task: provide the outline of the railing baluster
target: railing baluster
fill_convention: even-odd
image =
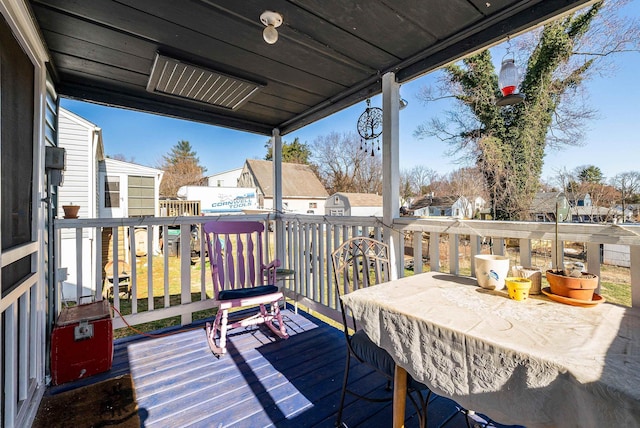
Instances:
[[[632,306],[638,308],[636,307],[640,307],[640,245],[631,245],[630,248],[630,262],[631,290]]]
[[[77,304],[81,304],[81,298],[83,295],[83,280],[82,257],[83,256],[82,249],[82,245],[83,229],[79,226],[76,230],[75,247],[76,245],[76,300]]]
[[[95,227],[95,244],[96,252],[95,259],[96,263],[95,268],[95,291],[94,295],[96,300],[102,300],[102,289],[104,285],[103,280],[102,248],[102,227]]]
[[[449,273],[457,275],[459,274],[459,234],[449,234]]]
[[[424,232],[418,231],[413,231],[413,265],[414,273],[418,274],[423,272],[423,256],[422,233]]]
[[[119,266],[118,266],[120,259],[118,248],[119,246],[119,228],[115,225],[112,229],[112,259],[113,263],[112,272],[113,277],[112,285],[113,305],[119,312],[121,309],[120,303],[119,288]]]
[[[153,260],[154,250],[153,243],[154,226],[149,225],[147,228],[147,295],[147,311],[154,311],[154,304],[153,273]]]
[[[163,273],[164,297],[164,307],[169,309],[170,305],[170,300],[169,277],[169,251],[170,253],[169,244],[168,226],[163,224],[163,251],[164,269]]]
[[[432,272],[440,272],[440,253],[439,249],[440,233],[434,232],[430,232],[429,237],[429,248],[430,268]]]
[[[531,240],[527,239],[520,239],[519,242],[520,261],[520,265],[524,267],[532,267],[531,256],[532,247],[531,244]]]
[[[131,306],[131,313],[135,315],[138,311],[137,298],[137,265],[136,261],[137,257],[137,251],[135,239],[135,227],[130,225],[129,230],[129,249],[130,247],[129,256],[129,263],[131,270],[129,273],[130,277],[130,282],[131,292],[130,296]]]
[[[191,225],[189,224],[182,224],[180,228],[180,269],[181,275],[180,279],[181,289],[181,304],[190,303],[191,299],[191,247],[190,243],[191,231],[190,233]],[[182,314],[182,325],[189,324],[193,321],[191,312]]]

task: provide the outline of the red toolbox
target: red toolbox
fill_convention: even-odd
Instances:
[[[64,308],[58,317],[52,333],[51,348],[51,363],[52,383],[56,385],[75,380],[110,370],[113,358],[113,334],[111,313],[107,300],[100,301]]]

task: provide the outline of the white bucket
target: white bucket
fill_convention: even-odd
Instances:
[[[482,288],[500,290],[505,287],[505,279],[508,275],[509,269],[509,258],[505,256],[495,255],[483,255],[475,255],[475,272],[478,283]]]

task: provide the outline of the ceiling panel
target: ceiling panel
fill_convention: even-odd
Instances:
[[[392,70],[401,83],[571,9],[590,2],[586,0],[366,0],[181,0],[30,0],[30,5],[51,54],[52,68],[60,95],[104,104],[145,111],[265,134],[278,127],[283,135],[380,92],[382,75]],[[231,108],[207,104],[179,96],[170,96],[146,91],[157,54],[259,85],[260,89],[250,99]],[[260,14],[268,9],[281,13],[284,20],[277,43],[270,45],[263,41]]]

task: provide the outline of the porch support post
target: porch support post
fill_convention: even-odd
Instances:
[[[273,194],[273,207],[275,214],[275,257],[283,262],[285,255],[284,248],[284,231],[283,222],[280,215],[283,213],[282,188],[282,140],[278,128],[274,128],[272,132],[273,185],[274,183]]]
[[[401,233],[394,231],[391,227],[395,219],[399,217],[399,186],[400,182],[399,175],[399,85],[395,78],[395,73],[391,72],[382,75],[382,99],[383,113],[382,140],[383,144],[382,151],[383,181],[383,220],[385,227],[384,241],[389,245],[390,254],[391,278],[398,278],[403,271],[403,241]]]

